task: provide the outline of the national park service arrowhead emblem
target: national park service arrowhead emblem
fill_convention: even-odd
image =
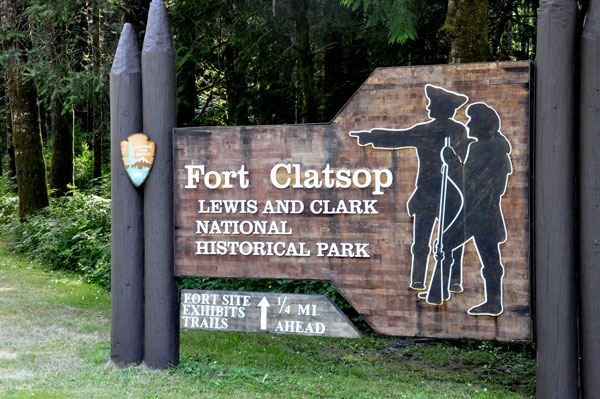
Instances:
[[[148,136],[142,133],[137,133],[129,136],[126,140],[121,141],[121,151],[123,163],[126,171],[131,181],[135,187],[140,187],[144,182],[148,176],[154,162],[155,150],[155,143],[149,140]]]

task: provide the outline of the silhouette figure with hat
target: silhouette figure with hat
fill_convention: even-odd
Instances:
[[[467,109],[469,133],[478,140],[470,146],[466,161],[462,164],[460,155],[450,148],[444,148],[442,155],[444,161],[448,164],[449,178],[464,176],[464,205],[459,214],[444,231],[444,247],[449,249],[450,259],[450,267],[445,269],[442,279],[445,299],[449,298],[449,272],[453,274],[462,267],[463,248],[466,242],[473,240],[482,266],[481,275],[484,281],[484,301],[468,310],[468,314],[498,316],[503,312],[502,285],[504,270],[501,260],[500,245],[506,241],[507,235],[501,205],[501,201],[506,189],[508,177],[512,172],[512,164],[510,159],[511,147],[507,139],[500,131],[501,120],[496,111],[484,103],[473,103]],[[434,281],[429,286],[435,286]]]
[[[413,233],[411,279],[410,287],[416,290],[424,290],[429,257],[431,252],[430,242],[440,207],[440,197],[442,176],[440,172],[442,165],[441,152],[445,145],[446,138],[450,138],[450,146],[461,161],[466,159],[470,144],[476,140],[469,136],[465,125],[454,119],[456,113],[468,100],[467,96],[432,85],[428,83],[425,87],[425,95],[429,99],[427,109],[430,120],[405,129],[388,129],[378,128],[367,131],[351,131],[350,136],[357,138],[359,145],[364,146],[370,145],[374,148],[392,150],[407,148],[416,148],[419,166],[415,189],[407,205],[409,215],[414,218]],[[443,226],[449,226],[462,207],[462,179],[455,175],[450,181],[446,196]]]

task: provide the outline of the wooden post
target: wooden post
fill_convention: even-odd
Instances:
[[[575,263],[577,247],[575,230],[576,222],[575,140],[576,90],[576,16],[577,6],[575,0],[541,0],[539,9],[537,45],[536,78],[535,197],[536,330],[537,338],[537,399],[565,399],[578,398],[577,292]]]
[[[111,191],[112,203],[111,210],[112,230],[111,251],[112,255],[111,268],[111,311],[111,359],[116,363],[124,365],[141,362],[143,357],[144,311],[143,273],[144,269],[143,206],[142,192],[135,189],[128,178],[122,161],[120,143],[130,135],[142,131],[141,73],[140,54],[132,24],[125,24],[119,42],[110,74],[111,161],[111,172],[112,180]]]
[[[179,337],[177,288],[174,277],[173,238],[173,223],[172,130],[176,125],[176,98],[175,53],[166,9],[162,0],[153,0],[150,7],[146,32],[142,52],[142,71],[143,125],[144,131],[156,145],[155,163],[144,188],[145,283],[145,350],[144,361],[150,367],[162,369],[179,363]]]
[[[584,399],[596,398],[600,390],[600,380],[597,375],[600,368],[600,237],[600,164],[597,159],[600,148],[600,136],[597,131],[600,124],[600,77],[598,73],[600,66],[600,5],[597,0],[590,1],[581,41],[580,94],[580,156],[579,160],[580,180],[580,283],[581,313],[580,328],[581,350],[581,386]]]

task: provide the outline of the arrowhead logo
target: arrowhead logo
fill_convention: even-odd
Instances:
[[[149,140],[148,136],[142,133],[137,133],[129,136],[126,140],[121,141],[121,151],[123,163],[128,176],[135,187],[140,187],[147,178],[154,162],[155,152],[155,143]]]

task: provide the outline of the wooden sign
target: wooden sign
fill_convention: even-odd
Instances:
[[[277,334],[288,334],[314,336],[361,338],[361,334],[340,310],[326,295],[308,295],[269,293],[197,290],[183,290],[181,294],[181,312],[180,327],[188,329],[194,329],[249,332],[263,332]]]
[[[155,150],[155,145],[144,133],[137,133],[129,136],[126,140],[121,141],[121,151],[123,164],[128,176],[135,187],[141,186],[148,176],[154,162]]]
[[[389,335],[531,341],[529,202],[529,95],[530,65],[526,61],[377,69],[331,123],[296,126],[207,127],[174,129],[175,273],[181,276],[194,276],[330,280],[376,332]]]

